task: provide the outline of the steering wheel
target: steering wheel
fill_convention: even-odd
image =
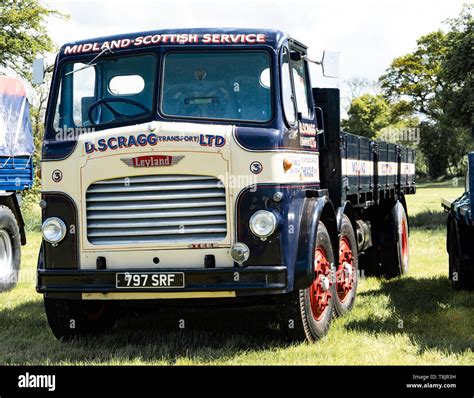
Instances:
[[[114,121],[132,117],[136,117],[143,116],[147,114],[151,113],[151,110],[141,103],[137,101],[126,98],[103,98],[91,104],[88,111],[88,117],[91,124],[95,125],[99,124],[99,120],[101,115],[100,111],[94,121],[93,110],[99,106],[104,105],[112,113],[114,117]],[[131,115],[128,115],[120,112],[113,108],[109,103],[125,103],[139,107],[144,112]]]

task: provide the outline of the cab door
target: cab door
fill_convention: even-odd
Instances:
[[[305,53],[296,47],[290,47],[290,68],[295,100],[297,111],[297,124],[299,136],[300,146],[302,150],[317,151],[317,130],[316,119],[309,75],[308,63],[304,57]]]

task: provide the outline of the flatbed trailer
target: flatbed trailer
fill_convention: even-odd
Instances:
[[[356,235],[360,257],[360,267],[366,275],[374,275],[391,277],[406,273],[408,269],[408,231],[407,206],[404,195],[416,194],[415,169],[415,149],[379,140],[375,140],[341,131],[340,124],[339,89],[317,88],[312,90],[316,107],[322,110],[322,119],[317,122],[324,130],[320,145],[320,171],[321,187],[326,188],[337,212],[338,228],[343,214],[349,215]]]
[[[67,43],[61,49],[55,65],[45,123],[42,165],[43,242],[38,263],[38,292],[43,294],[48,321],[55,336],[62,340],[112,327],[116,305],[148,304],[152,305],[253,304],[265,305],[274,313],[283,333],[295,338],[313,341],[327,333],[334,313],[344,316],[355,303],[360,266],[367,273],[394,277],[408,272],[408,223],[405,195],[415,193],[414,151],[402,146],[368,139],[340,130],[340,96],[338,89],[312,88],[306,45],[277,30],[235,29],[182,29],[145,32]],[[60,138],[63,131],[81,132],[66,140]],[[329,75],[328,53],[325,53],[324,70]],[[129,80],[135,75],[136,87]]]

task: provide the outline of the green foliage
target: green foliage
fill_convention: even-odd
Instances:
[[[432,178],[436,178],[445,175],[447,171],[450,175],[465,175],[467,164],[466,155],[471,145],[472,139],[469,130],[462,128],[450,126],[446,126],[441,123],[436,123],[425,121],[420,126],[420,141],[419,148],[424,156],[424,160],[427,166],[428,176]]]
[[[410,103],[414,110],[429,117],[435,118],[439,114],[439,110],[436,101],[436,93],[442,89],[443,82],[440,77],[441,67],[447,51],[447,41],[446,34],[439,30],[426,35],[417,40],[417,47],[414,52],[394,59],[386,73],[380,77],[381,86],[388,98],[392,99],[409,98]]]
[[[474,20],[472,15],[473,5],[464,6],[458,17],[448,21],[448,29],[446,33],[440,30],[424,35],[418,40],[416,49],[411,53],[395,58],[386,72],[379,80],[385,97],[391,101],[405,100],[406,111],[410,108],[425,119],[421,127],[421,137],[420,148],[428,169],[428,173],[431,178],[436,178],[446,174],[461,174],[465,172],[465,154],[474,148],[470,131],[474,123],[473,115],[474,101],[474,57],[472,51],[474,43]]]
[[[474,10],[474,5],[466,6],[460,16],[449,21],[450,30],[447,35],[447,39],[449,46],[442,67],[440,76],[446,83],[439,94],[440,104],[443,108],[443,119],[444,124],[468,129],[474,126],[474,19],[471,12]]]
[[[13,69],[22,76],[26,78],[30,78],[30,68],[33,61],[39,54],[44,54],[53,50],[54,46],[52,41],[47,32],[47,19],[51,16],[64,16],[56,11],[45,8],[39,0],[2,0],[0,3],[0,66]]]
[[[29,79],[31,64],[35,58],[53,50],[55,46],[47,32],[47,23],[49,16],[66,17],[57,11],[48,9],[42,5],[40,0],[3,0],[0,4],[0,67],[10,68],[24,78]],[[34,140],[36,151],[34,157],[35,168],[39,168],[43,130],[44,110],[47,99],[47,87],[44,85],[37,89],[37,98],[30,110],[30,115],[32,122]],[[24,212],[29,211],[40,199],[40,181],[35,175],[35,181],[33,188],[23,193],[23,203],[22,208]]]
[[[390,110],[387,101],[380,95],[363,94],[362,96],[355,98],[352,102],[348,111],[348,119],[342,122],[342,127],[349,132],[371,138],[375,137],[377,132],[388,125],[390,116]]]
[[[356,134],[371,138],[389,138],[384,137],[384,131],[388,133],[397,129],[416,127],[419,123],[418,119],[412,116],[412,106],[406,101],[390,102],[382,95],[364,94],[353,99],[348,112],[348,119],[342,121],[342,127],[347,131]]]

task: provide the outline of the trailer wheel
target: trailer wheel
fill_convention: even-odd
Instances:
[[[342,316],[351,310],[354,305],[358,281],[358,253],[354,230],[348,217],[343,215],[339,240],[339,257],[338,266],[336,274],[336,290],[335,311],[337,315]]]
[[[49,325],[55,337],[59,340],[65,340],[65,341],[105,332],[113,327],[115,323],[115,310],[110,303],[105,303],[101,301],[91,301],[73,300],[50,298],[44,297],[44,304]]]
[[[306,340],[313,342],[324,336],[329,329],[334,311],[334,305],[336,293],[335,288],[335,268],[333,251],[329,234],[323,223],[319,222],[316,240],[316,246],[314,258],[314,266],[315,278],[312,284],[308,288],[291,293],[284,299],[280,313],[280,325],[282,329],[288,337],[294,340]]]
[[[386,218],[382,229],[381,246],[381,258],[383,272],[386,277],[391,278],[409,273],[408,272],[409,264],[408,221],[405,209],[399,200],[397,201],[392,208]]]
[[[453,288],[457,290],[474,290],[474,259],[470,254],[466,252],[461,255],[460,250],[459,239],[457,231],[455,218],[450,214],[448,218],[448,234],[449,232],[448,241],[449,269],[449,277],[452,283]]]
[[[0,291],[7,291],[13,289],[17,283],[21,259],[21,244],[20,233],[16,218],[10,209],[5,206],[0,206]]]

